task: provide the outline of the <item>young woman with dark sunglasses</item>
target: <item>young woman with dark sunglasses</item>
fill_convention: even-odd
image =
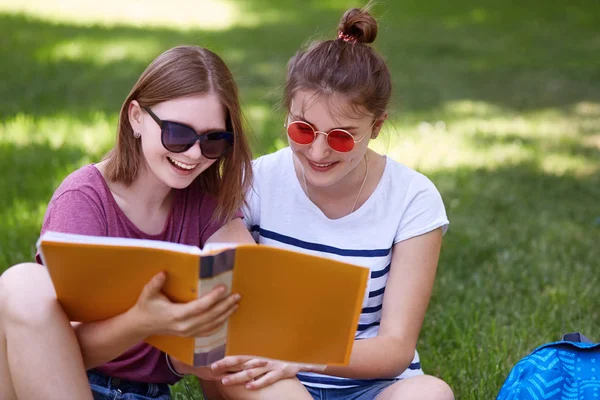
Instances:
[[[369,267],[371,274],[349,366],[329,366],[319,370],[273,361],[256,366],[257,360],[244,357],[227,357],[214,365],[215,372],[236,368],[244,370],[226,377],[224,383],[238,388],[238,399],[261,398],[262,392],[280,379],[297,377],[306,387],[303,391],[280,393],[280,399],[302,398],[307,391],[315,399],[392,400],[453,400],[453,394],[446,382],[422,372],[416,345],[433,286],[443,234],[449,224],[440,194],[430,180],[423,175],[368,148],[370,140],[377,137],[387,117],[387,107],[391,92],[390,74],[383,58],[370,46],[377,34],[377,23],[366,10],[352,9],[345,13],[339,25],[337,39],[313,43],[307,50],[301,50],[289,61],[284,100],[288,112],[285,124],[290,147],[258,159],[254,165],[254,186],[249,195],[245,221],[259,243],[290,248]]]
[[[177,242],[201,247],[210,242],[254,242],[241,219],[240,209],[252,177],[250,151],[244,134],[236,85],[226,65],[216,54],[200,47],[182,46],[167,51],[156,58],[143,73],[125,100],[120,113],[116,145],[102,162],[82,167],[69,175],[57,189],[48,206],[42,229],[89,235],[140,238]],[[92,399],[111,399],[169,399],[168,385],[179,380],[177,367],[183,365],[143,342],[144,338],[156,334],[202,336],[218,328],[237,307],[238,296],[217,288],[199,299],[185,304],[171,303],[160,291],[168,277],[158,274],[146,285],[136,305],[123,314],[108,320],[71,326],[56,300],[52,284],[44,267],[38,264],[28,263],[9,268],[0,278],[0,396],[1,400],[24,399]],[[216,379],[209,368],[195,370],[203,379]],[[81,268],[85,268],[85,260],[81,260]]]

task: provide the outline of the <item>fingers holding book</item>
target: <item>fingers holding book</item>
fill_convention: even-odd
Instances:
[[[158,335],[170,335],[190,337],[195,336],[204,336],[209,334],[222,326],[230,315],[238,309],[239,294],[227,294],[224,286],[218,286],[209,292],[195,300],[185,303],[174,303],[161,292],[167,280],[166,273],[162,272],[153,277],[144,287],[137,301],[132,310],[136,312],[145,336]]]
[[[181,309],[180,313],[177,317],[179,331],[187,332],[183,336],[209,336],[221,327],[226,321],[239,307],[238,302],[241,299],[239,294],[224,295],[224,290],[221,291],[218,287],[196,300],[190,302],[186,304],[181,304]]]
[[[173,367],[178,374],[186,375],[187,374],[192,374],[204,381],[219,381],[223,378],[223,374],[220,374],[214,371],[208,366],[204,367],[194,367],[186,364],[180,361],[173,357],[169,357]]]
[[[193,367],[182,362],[173,357],[169,358],[177,373],[184,374],[193,374],[202,380],[221,381],[226,377],[243,371],[247,369],[254,368],[254,369],[266,366],[268,362],[268,360],[256,358],[251,356],[230,356],[223,359],[225,364],[218,362],[206,367]]]

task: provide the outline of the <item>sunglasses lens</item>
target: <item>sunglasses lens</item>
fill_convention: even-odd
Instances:
[[[294,142],[303,145],[307,145],[313,142],[315,135],[313,128],[309,125],[304,123],[298,122],[294,122],[289,125],[287,129],[288,137]]]
[[[233,134],[226,132],[211,132],[204,135],[205,139],[201,141],[201,151],[203,156],[210,159],[214,159],[218,158],[227,152],[233,143]]]
[[[173,122],[163,121],[162,134],[162,142],[164,147],[171,152],[176,153],[186,152],[198,139],[198,136],[196,132],[190,128]]]
[[[354,139],[352,135],[345,131],[337,129],[333,129],[335,130],[330,131],[327,138],[328,144],[332,149],[338,152],[347,152],[351,151],[354,147]]]

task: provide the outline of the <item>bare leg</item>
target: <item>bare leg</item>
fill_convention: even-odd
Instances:
[[[427,375],[423,375],[402,380],[390,386],[377,396],[375,400],[454,400],[454,396],[452,390],[445,382],[438,378]]]
[[[227,400],[279,400],[283,399],[288,400],[314,400],[297,378],[292,379],[283,379],[265,388],[258,390],[248,390],[242,385],[224,386],[218,383],[217,385],[220,392]]]
[[[68,320],[56,299],[52,284],[45,267],[38,264],[29,263],[15,266],[6,271],[0,278],[0,370],[0,391],[1,399],[16,397],[20,400],[37,399],[60,400],[68,398],[85,399],[93,399],[76,336]],[[4,383],[10,388],[6,391]]]
[[[217,385],[218,383],[214,381],[201,380],[201,384],[202,390],[204,395],[207,400],[225,400],[219,392]]]
[[[3,321],[5,317],[3,312],[6,294],[6,290],[3,286],[3,280],[1,275],[0,278],[0,400],[16,400],[17,398],[16,394],[14,391],[8,364],[8,359],[6,342],[6,338],[3,331]]]

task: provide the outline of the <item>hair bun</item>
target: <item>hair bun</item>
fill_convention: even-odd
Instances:
[[[356,43],[364,43],[366,44],[374,42],[376,38],[378,29],[376,20],[370,15],[366,9],[353,8],[346,11],[342,17],[338,27],[338,31],[345,35],[356,39]]]

